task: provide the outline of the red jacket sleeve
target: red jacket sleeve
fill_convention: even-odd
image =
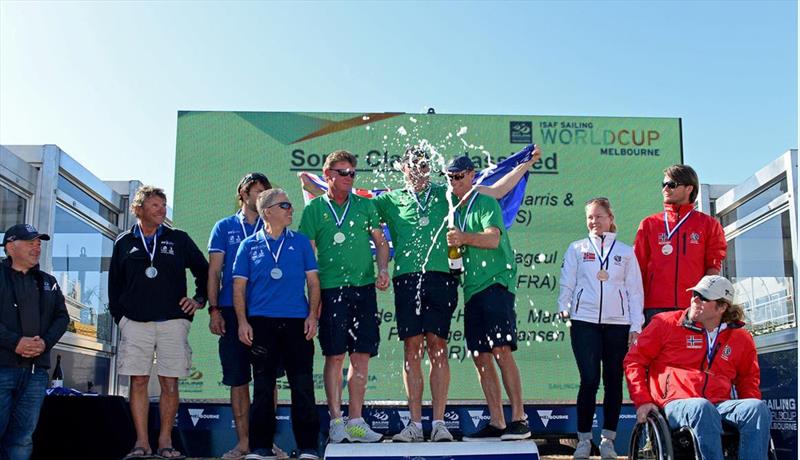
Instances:
[[[623,363],[630,396],[636,407],[646,403],[655,403],[649,391],[648,368],[661,349],[663,341],[670,327],[660,316],[656,315],[648,326],[644,329],[628,352]]]
[[[761,399],[760,384],[760,370],[756,348],[752,337],[748,332],[742,331],[745,338],[741,341],[743,346],[747,347],[747,351],[743,353],[741,359],[736,363],[737,375],[733,383],[736,388],[737,399],[741,399],[750,398]]]
[[[648,266],[648,261],[650,257],[650,251],[648,243],[648,237],[645,223],[647,219],[643,219],[640,223],[636,233],[633,247],[635,256],[636,256],[641,273],[643,286],[646,286],[648,278],[647,272]]]
[[[710,269],[720,270],[723,259],[726,257],[727,247],[724,232],[720,223],[715,218],[710,218],[711,228],[709,233],[708,244],[706,245],[705,260],[705,268],[704,272],[706,272]]]

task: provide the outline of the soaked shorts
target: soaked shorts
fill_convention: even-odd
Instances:
[[[426,333],[432,333],[446,340],[450,330],[451,318],[458,302],[457,279],[448,273],[440,272],[416,272],[402,275],[394,278],[393,282],[398,333],[401,340]]]
[[[517,351],[517,341],[516,316],[514,309],[515,295],[505,287],[499,284],[494,284],[473,295],[465,305],[464,327],[468,351],[491,352],[493,347],[509,346],[512,351]]]
[[[333,356],[348,353],[367,353],[371,356],[377,356],[380,338],[375,285],[371,284],[359,287],[347,286],[321,290],[322,307],[318,330],[320,345],[324,356]]]

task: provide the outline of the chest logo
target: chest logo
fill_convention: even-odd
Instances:
[[[594,252],[584,252],[582,257],[584,262],[594,261],[596,260],[596,256]]]
[[[732,352],[730,345],[726,344],[724,348],[723,349],[722,355],[722,359],[727,360],[725,361],[729,360],[729,358]]]
[[[692,232],[690,235],[690,243],[693,244],[699,244],[700,242],[700,234],[695,232]]]
[[[686,348],[689,349],[702,349],[703,345],[703,339],[700,337],[692,335],[686,337]]]

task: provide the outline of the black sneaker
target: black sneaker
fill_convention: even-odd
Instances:
[[[527,420],[520,420],[511,422],[501,436],[501,440],[519,440],[526,439],[531,437],[531,433],[528,424]]]
[[[468,436],[463,436],[463,441],[471,442],[472,441],[500,441],[503,434],[505,430],[496,427],[491,425],[492,424],[488,424],[480,430]]]

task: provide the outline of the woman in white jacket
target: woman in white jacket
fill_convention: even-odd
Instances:
[[[578,444],[574,455],[574,459],[588,459],[591,451],[592,426],[600,377],[601,361],[604,391],[603,410],[603,429],[601,435],[600,451],[602,460],[616,458],[614,442],[622,402],[623,360],[629,346],[640,333],[643,320],[643,291],[640,270],[632,248],[616,239],[614,217],[608,198],[596,198],[587,202],[585,209],[589,237],[571,243],[565,253],[560,279],[559,310],[562,317],[571,319],[570,335],[572,347],[580,375],[580,385],[577,401]]]

